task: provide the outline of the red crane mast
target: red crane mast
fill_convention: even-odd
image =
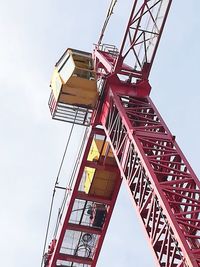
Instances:
[[[70,186],[71,190],[59,218],[57,231],[45,256],[44,267],[68,266],[83,267],[96,266],[98,258],[117,197],[123,179],[126,183],[135,207],[142,223],[156,262],[157,266],[176,267],[200,267],[200,183],[195,174],[149,96],[151,89],[148,79],[172,0],[134,0],[130,16],[119,52],[115,46],[102,44],[103,30],[100,39],[93,52],[94,71],[97,78],[99,95],[94,105],[77,104],[66,102],[64,97],[69,97],[69,93],[62,88],[56,100],[56,93],[52,92],[49,103],[50,108],[53,118],[87,126],[86,140],[83,146],[81,157],[76,169],[74,182]],[[61,71],[72,53],[80,65],[81,51],[75,50],[70,53],[68,49],[56,66]],[[76,69],[72,76],[77,78],[84,74]],[[112,1],[107,18],[110,16],[116,1]],[[89,80],[94,81],[90,70]],[[71,86],[74,81],[69,81]]]

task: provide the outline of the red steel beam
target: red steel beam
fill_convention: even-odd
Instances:
[[[96,196],[92,196],[85,193],[81,191],[78,191],[77,194],[77,199],[90,201],[94,201],[105,204],[109,205],[111,204],[111,200],[108,199],[104,197]]]
[[[76,224],[70,223],[69,222],[67,228],[70,230],[78,231],[83,232],[94,234],[100,235],[102,233],[101,229],[99,229],[83,225]]]

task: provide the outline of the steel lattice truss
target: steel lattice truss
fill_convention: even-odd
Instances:
[[[121,94],[115,86],[107,84],[107,97],[102,108],[101,116],[97,120],[99,126],[91,127],[80,165],[77,169],[76,180],[71,194],[67,200],[67,210],[63,210],[59,222],[59,230],[56,236],[56,241],[48,266],[53,267],[57,266],[90,267],[95,267],[111,216],[119,190],[121,182],[119,171],[128,186],[135,206],[145,230],[158,266],[173,267],[200,267],[200,183],[191,168],[178,146],[173,135],[171,134],[149,97],[134,97],[132,92],[125,95]],[[118,177],[112,199],[101,198],[94,195],[86,195],[83,189],[84,173],[85,167],[91,167],[97,169],[106,169],[118,173]],[[115,157],[118,168],[105,164],[105,159],[95,162],[87,160],[93,138],[99,135],[106,145],[108,141]],[[103,228],[99,229],[92,226],[86,214],[88,207],[95,203],[106,205],[108,211]]]
[[[137,98],[126,95],[125,96],[114,93],[110,89],[110,96],[106,106],[105,104],[102,120],[106,133],[118,162],[121,171],[130,189],[135,204],[140,215],[148,237],[160,267],[161,266],[200,266],[200,183],[185,158],[178,146],[174,138],[167,128],[149,97],[143,98]]]
[[[109,74],[113,73],[117,73],[123,75],[128,75],[132,77],[136,77],[142,79],[147,79],[149,75],[150,71],[159,43],[166,20],[171,4],[172,0],[133,0],[133,6],[124,37],[121,47],[118,53],[116,53],[116,49],[112,54],[108,49],[104,54],[106,61],[101,61],[99,57],[97,56],[100,61],[104,66]],[[99,46],[97,46],[95,54],[98,55]],[[99,63],[97,60],[96,67]]]
[[[121,47],[119,51],[115,46],[98,44],[93,52],[94,65],[98,80],[100,96],[95,110],[91,111],[80,109],[76,124],[88,125],[88,117],[91,124],[87,143],[80,163],[75,173],[76,179],[75,183],[72,187],[72,192],[68,199],[59,221],[59,229],[53,244],[53,250],[49,249],[45,267],[95,267],[111,216],[120,187],[122,177],[125,181],[131,194],[132,199],[145,230],[146,235],[152,249],[157,265],[163,267],[200,267],[200,183],[169,130],[149,97],[151,87],[148,81],[149,75],[172,0],[134,0],[130,17]],[[84,179],[84,172],[87,167],[93,168],[97,171],[104,169],[111,170],[117,174],[114,190],[111,198],[103,199],[91,194],[86,194],[82,187]],[[95,135],[99,135],[114,155],[116,164],[111,167],[102,154],[97,162],[88,160],[88,155]],[[93,205],[104,205],[106,210],[105,221],[100,228],[96,228],[86,216],[87,208]],[[71,118],[74,114],[73,108],[67,106],[67,111],[63,114],[63,106],[59,106],[57,112],[57,119],[71,122]],[[54,107],[54,100],[50,99],[50,107]]]

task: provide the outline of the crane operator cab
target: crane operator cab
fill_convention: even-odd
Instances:
[[[96,105],[98,97],[97,85],[96,76],[94,71],[92,55],[89,53],[69,48],[66,51],[57,63],[56,63],[52,77],[50,85],[51,89],[51,93],[49,101],[49,107],[53,118],[59,120],[66,121],[78,124],[85,125],[89,125],[90,123],[91,115]]]

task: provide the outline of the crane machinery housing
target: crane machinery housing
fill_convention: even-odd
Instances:
[[[82,146],[80,157],[74,172],[74,179],[69,186],[70,190],[66,195],[64,204],[60,212],[55,234],[43,258],[42,267],[95,267],[112,214],[122,181],[126,182],[135,207],[140,218],[157,265],[163,267],[200,267],[200,182],[179,147],[170,131],[150,98],[151,86],[148,79],[171,4],[173,0],[132,0],[132,7],[127,25],[121,45],[119,49],[113,45],[102,43],[105,29],[117,0],[112,0],[107,15],[105,23],[98,42],[95,46],[93,53],[68,48],[56,64],[51,81],[51,92],[49,100],[49,107],[53,119],[80,125],[86,128],[85,141]]]

